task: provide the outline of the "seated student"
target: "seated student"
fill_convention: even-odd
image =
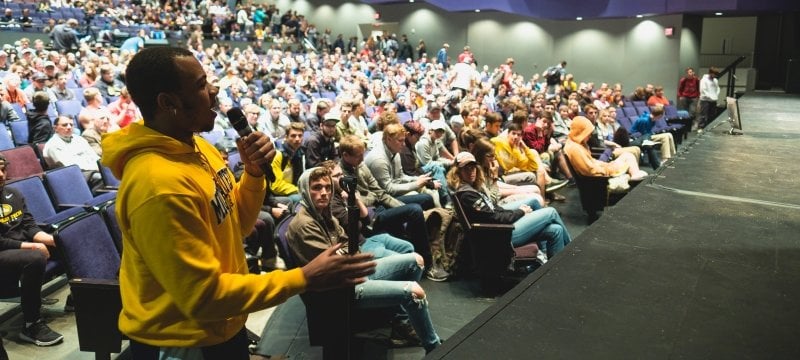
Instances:
[[[94,188],[102,183],[97,162],[100,157],[96,153],[84,138],[73,134],[73,120],[66,116],[59,116],[56,120],[54,126],[56,134],[49,139],[45,144],[43,151],[44,158],[49,167],[54,168],[76,164],[84,174],[91,188]]]
[[[582,116],[576,116],[572,123],[569,138],[565,146],[565,154],[572,165],[573,169],[580,175],[590,177],[604,176],[615,177],[628,174],[632,180],[640,180],[645,177],[647,173],[639,169],[638,160],[632,154],[625,152],[611,162],[603,162],[592,157],[591,152],[588,146],[588,142],[592,135],[594,127],[588,119]]]
[[[101,139],[103,134],[107,133],[110,125],[109,119],[103,112],[95,112],[90,115],[93,117],[92,123],[92,127],[85,130],[81,135],[89,144],[99,157],[102,157]]]
[[[643,134],[633,142],[637,145],[642,145],[647,140],[660,144],[662,162],[671,158],[676,152],[676,148],[674,139],[671,133],[662,128],[658,127],[656,123],[664,114],[664,107],[660,104],[656,104],[650,108],[650,112],[641,115],[633,125],[631,130]]]
[[[618,157],[623,152],[630,152],[637,159],[639,159],[641,155],[641,149],[636,146],[624,146],[614,141],[615,134],[620,127],[615,118],[616,114],[616,110],[613,106],[599,111],[599,118],[596,125],[596,129],[601,137],[606,148],[606,152],[601,156],[600,160],[605,161]]]
[[[356,286],[356,293],[355,303],[357,307],[368,308],[398,306],[407,314],[409,322],[419,337],[427,353],[436,348],[441,342],[434,328],[429,314],[427,298],[423,289],[418,283],[422,275],[423,265],[421,257],[414,253],[392,255],[378,259],[375,273],[369,276],[367,281]],[[333,187],[329,170],[319,167],[307,170],[300,178],[298,186],[302,197],[300,210],[289,226],[286,234],[291,252],[301,266],[306,264],[312,259],[327,249],[342,243],[339,253],[346,253],[350,250],[347,246],[348,238],[345,231],[331,213],[330,204]]]
[[[360,248],[362,252],[369,252],[377,259],[396,254],[405,254],[414,252],[414,246],[409,242],[393,236],[388,233],[365,234],[364,228],[361,228],[360,237]],[[333,191],[331,195],[330,209],[333,217],[335,217],[341,227],[347,230],[349,223],[348,210],[347,206],[348,196],[347,192],[340,186],[340,181],[344,175],[341,165],[337,162],[331,161],[325,161],[320,166],[330,171],[333,182]],[[369,210],[356,193],[356,201],[359,211],[359,225],[364,224],[369,224]],[[423,260],[419,254],[417,254],[422,262]]]
[[[504,179],[511,184],[520,185],[527,185],[534,184],[539,186],[540,194],[545,194],[547,198],[557,201],[565,201],[564,197],[553,191],[567,185],[567,180],[550,179],[537,153],[526,145],[522,140],[522,128],[517,119],[521,117],[518,111],[514,116],[514,121],[508,126],[506,135],[502,135],[491,139],[496,151],[495,155],[504,173]]]
[[[11,166],[1,154],[0,157],[0,205],[3,210],[0,214],[0,259],[0,271],[3,275],[3,283],[13,282],[13,286],[21,285],[21,299],[22,309],[25,325],[19,336],[22,341],[30,342],[40,346],[47,346],[57,344],[63,340],[63,336],[50,329],[41,317],[41,307],[42,303],[41,290],[46,261],[50,256],[50,249],[55,247],[53,236],[41,230],[37,225],[31,214],[27,211],[24,197],[16,190],[5,186],[5,176],[7,166]]]
[[[448,173],[448,184],[451,189],[456,189],[456,195],[463,206],[467,219],[471,222],[510,224],[514,225],[511,238],[512,247],[519,247],[536,241],[541,249],[551,258],[561,251],[572,240],[557,211],[553,208],[544,208],[534,211],[532,207],[526,204],[520,204],[517,209],[509,210],[504,208],[493,202],[483,190],[485,177],[483,171],[472,154],[467,152],[461,152],[456,157],[456,165]]]
[[[439,264],[435,263],[433,259],[423,211],[435,207],[431,194],[423,194],[407,195],[397,198],[393,197],[382,187],[378,183],[364,162],[365,145],[361,139],[353,135],[349,135],[342,138],[339,149],[341,156],[340,165],[345,175],[357,177],[357,188],[361,199],[366,206],[374,206],[376,214],[373,225],[373,231],[378,232],[384,231],[412,242],[417,252],[423,257],[426,268],[426,278],[435,281],[444,281],[450,276]]]
[[[336,125],[340,120],[340,116],[338,112],[329,111],[325,113],[322,120],[319,124],[318,129],[311,134],[305,141],[304,147],[306,154],[306,168],[315,167],[327,160],[338,160],[338,155],[336,148],[335,140],[336,130]],[[320,102],[321,105],[326,102]]]
[[[553,165],[558,166],[558,168],[567,180],[568,184],[575,185],[574,180],[563,158],[563,145],[556,140],[553,136],[554,129],[553,120],[553,114],[550,112],[542,111],[535,122],[530,124],[524,128],[523,137],[525,144],[538,153],[542,162],[549,168],[552,173],[555,170]]]
[[[53,136],[54,132],[52,123],[47,112],[50,102],[48,94],[40,91],[34,93],[32,98],[33,100],[34,109],[27,112],[28,130],[28,142],[31,144],[36,144],[45,143]]]
[[[441,207],[442,195],[435,191],[441,188],[442,184],[427,174],[416,176],[411,176],[403,174],[400,156],[396,156],[405,146],[405,139],[406,131],[401,124],[390,124],[384,129],[382,142],[365,157],[364,162],[380,187],[384,188],[389,195],[396,197],[419,194],[430,194],[437,208]]]
[[[260,255],[260,265],[261,271],[268,272],[278,269],[285,269],[285,265],[282,259],[278,256],[277,247],[274,236],[275,232],[276,224],[284,215],[289,213],[289,205],[282,203],[278,203],[268,190],[264,202],[255,225],[251,233],[244,238],[245,252],[254,257]],[[232,170],[235,180],[238,182],[244,170],[244,165],[240,160],[239,163],[234,165]],[[217,143],[215,147],[220,153],[226,164],[229,160],[229,151],[223,146]],[[288,199],[287,204],[292,204]]]
[[[18,114],[11,104],[7,99],[6,101],[7,91],[6,87],[0,80],[0,123],[4,124],[8,127],[10,122],[20,120],[20,116],[25,114]],[[49,104],[49,98],[48,101]]]
[[[479,138],[474,143],[470,152],[474,155],[482,169],[485,177],[484,185],[486,186],[487,193],[493,202],[497,203],[504,207],[508,204],[513,204],[519,201],[531,201],[534,203],[528,203],[534,210],[542,207],[545,203],[536,185],[514,185],[504,182],[500,175],[499,166],[495,154],[495,147],[493,143],[485,138]]]
[[[666,106],[670,104],[669,101],[664,94],[664,90],[662,86],[656,86],[654,89],[654,94],[647,99],[647,105],[651,107],[657,104],[661,104],[662,106]]]
[[[300,122],[291,122],[286,131],[284,143],[278,149],[272,163],[272,169],[275,175],[276,180],[270,184],[270,188],[273,194],[280,197],[289,197],[294,201],[298,201],[299,197],[298,190],[296,185],[300,175],[305,169],[305,159],[304,150],[301,146],[304,132],[304,123]]]

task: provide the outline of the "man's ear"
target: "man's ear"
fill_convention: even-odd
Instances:
[[[156,101],[158,109],[166,110],[170,112],[181,107],[181,103],[180,99],[176,96],[172,94],[162,92],[157,95]]]

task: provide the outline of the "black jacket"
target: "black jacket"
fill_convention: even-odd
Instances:
[[[462,205],[466,216],[470,223],[488,223],[511,224],[524,216],[525,212],[519,209],[511,210],[507,210],[492,202],[490,198],[485,194],[476,190],[470,185],[463,184],[457,189],[456,196]]]
[[[0,193],[0,251],[10,249],[20,249],[22,242],[33,240],[34,235],[41,230],[36,223],[33,217],[28,211],[25,204],[23,196],[15,189],[4,187]]]
[[[45,143],[54,135],[54,131],[52,123],[48,115],[29,111],[28,116],[28,122],[29,134],[28,143],[32,144]]]

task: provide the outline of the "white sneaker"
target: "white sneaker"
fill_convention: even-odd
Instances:
[[[638,170],[631,178],[632,181],[639,181],[643,179],[648,176],[648,173],[642,170]]]
[[[538,252],[536,256],[536,262],[537,262],[541,265],[543,265],[547,263],[548,259],[547,255],[543,252],[540,250],[538,250]]]

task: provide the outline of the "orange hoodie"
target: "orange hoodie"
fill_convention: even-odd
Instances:
[[[582,116],[576,116],[572,122],[570,132],[564,149],[565,153],[573,167],[580,175],[593,177],[600,176],[617,176],[622,174],[627,170],[627,166],[623,164],[614,162],[606,163],[593,158],[587,144],[587,140],[592,134],[594,126],[588,119]]]

